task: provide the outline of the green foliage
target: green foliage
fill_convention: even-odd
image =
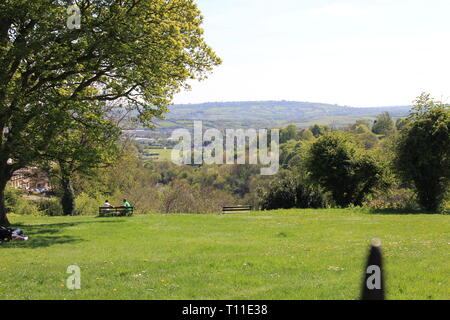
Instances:
[[[322,136],[332,130],[327,126],[323,126],[316,124],[309,128],[309,129],[316,138]]]
[[[373,149],[379,146],[379,140],[377,136],[370,130],[370,122],[363,120],[358,120],[353,124],[345,128],[345,131],[353,134],[355,140],[359,145],[365,149]]]
[[[372,130],[373,133],[386,136],[391,135],[395,132],[395,124],[390,115],[388,112],[384,112],[378,116],[373,125]]]
[[[98,215],[99,209],[100,206],[104,203],[105,197],[106,196],[102,196],[99,194],[88,194],[83,192],[76,197],[76,214],[82,216],[94,216]]]
[[[402,131],[403,127],[405,127],[408,121],[406,118],[400,118],[396,120],[396,129],[400,131],[401,129]]]
[[[306,162],[306,167],[310,174],[311,179],[316,183],[332,194],[333,199],[338,206],[361,205],[366,196],[372,193],[383,184],[384,168],[376,159],[373,155],[358,148],[351,140],[348,134],[340,132],[333,132],[325,135],[311,145]]]
[[[388,192],[384,192],[376,195],[371,199],[363,203],[363,206],[372,209],[380,210],[389,209],[405,210],[407,212],[416,211],[420,209],[417,202],[415,194],[412,189],[393,189]]]
[[[261,208],[265,210],[299,208],[323,208],[327,206],[327,201],[325,196],[318,187],[314,186],[309,183],[300,175],[289,172],[277,176],[270,184],[267,191],[263,192],[260,196],[261,198]]]
[[[286,127],[281,129],[280,128],[279,137],[279,143],[281,144],[286,142],[290,140],[294,140],[297,139],[297,127],[294,125],[290,125]]]
[[[25,1],[1,1],[0,4],[0,125],[1,139],[0,188],[2,192],[7,181],[15,170],[46,158],[49,147],[64,148],[59,139],[62,135],[66,135],[63,140],[79,141],[79,135],[70,138],[73,123],[90,124],[93,118],[97,129],[98,119],[106,117],[106,109],[97,114],[99,104],[113,101],[115,109],[133,111],[144,125],[152,125],[152,118],[163,116],[174,95],[182,88],[190,87],[186,82],[191,79],[202,79],[221,61],[203,39],[202,16],[196,4],[190,0],[181,0],[174,2],[162,0],[142,1],[89,0],[77,2],[82,18],[80,30],[66,28],[67,10],[72,1],[51,1],[45,0]],[[0,223],[7,223],[2,200],[0,197]],[[69,143],[62,154],[74,155],[74,143]],[[9,158],[14,159],[14,164],[6,163]]]
[[[63,209],[61,204],[58,198],[52,198],[50,199],[46,199],[31,201],[38,209],[40,215],[51,216],[60,216],[64,215]]]
[[[182,180],[177,180],[170,184],[163,196],[160,212],[165,213],[195,213],[199,214],[206,213],[217,213],[221,212],[223,206],[232,204],[233,198],[225,192],[211,188],[199,189],[198,186],[193,186]]]
[[[36,205],[34,205],[24,198],[24,192],[20,191],[20,190],[7,187],[5,191],[5,200],[6,208],[8,212],[20,215],[37,215],[39,210]]]
[[[302,141],[310,141],[314,139],[314,136],[312,132],[308,129],[303,129],[298,132],[298,139]]]
[[[429,94],[423,93],[416,101],[413,113],[409,116],[407,125],[402,130],[398,140],[397,151],[395,160],[395,164],[398,172],[403,179],[408,182],[412,182],[418,194],[418,200],[423,208],[432,211],[438,211],[444,200],[449,187],[450,175],[450,106],[434,101]]]
[[[440,211],[444,214],[445,214],[449,215],[450,213],[450,196],[446,196],[448,197],[444,200]]]

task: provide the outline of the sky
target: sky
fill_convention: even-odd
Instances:
[[[174,103],[191,103],[233,101],[273,100],[289,100],[327,103],[359,107],[409,105],[423,91],[429,92],[437,99],[450,102],[449,76],[450,72],[450,1],[445,0],[267,0],[196,0],[204,18],[205,40],[223,60],[222,65],[215,69],[208,79],[201,82],[191,82],[192,90],[179,93],[175,98]]]

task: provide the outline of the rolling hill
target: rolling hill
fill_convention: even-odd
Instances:
[[[361,119],[373,120],[380,113],[386,111],[390,113],[393,118],[403,117],[407,115],[411,107],[407,106],[374,107],[368,108],[359,108],[319,103],[287,101],[246,101],[244,102],[217,102],[197,104],[182,104],[170,106],[170,110],[165,119],[156,121],[157,125],[160,130],[184,127],[191,127],[194,120],[202,120],[205,127],[228,128],[237,128],[244,127],[265,128],[280,127],[292,123],[302,127],[307,127],[315,123],[333,125],[337,127],[352,123],[356,120]]]

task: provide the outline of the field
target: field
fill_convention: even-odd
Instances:
[[[376,237],[382,239],[385,262],[387,293],[389,299],[450,299],[450,217],[443,215],[424,215],[376,214],[355,210],[334,210],[292,210],[265,212],[240,215],[150,215],[122,218],[10,216],[11,221],[25,231],[31,239],[25,242],[14,242],[0,245],[0,299],[358,299],[369,241]],[[81,267],[81,290],[66,289],[67,268],[70,264]]]
[[[158,159],[153,160],[158,162],[163,161],[171,161],[172,149],[146,149],[145,152],[149,154],[151,153],[158,154],[160,155],[154,157]]]

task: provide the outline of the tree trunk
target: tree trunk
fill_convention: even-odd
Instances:
[[[5,199],[4,194],[5,196],[5,190],[7,182],[10,179],[6,177],[0,171],[0,225],[3,226],[9,226],[10,224],[7,217],[6,213]]]
[[[0,181],[0,226],[5,226],[5,227],[9,226],[9,223],[8,218],[6,215],[5,196],[5,191],[6,183],[4,183]]]
[[[62,190],[61,204],[62,206],[64,215],[75,215],[75,198],[74,191],[72,183],[72,174],[70,168],[65,164],[60,164],[61,172],[61,178],[60,183]]]

